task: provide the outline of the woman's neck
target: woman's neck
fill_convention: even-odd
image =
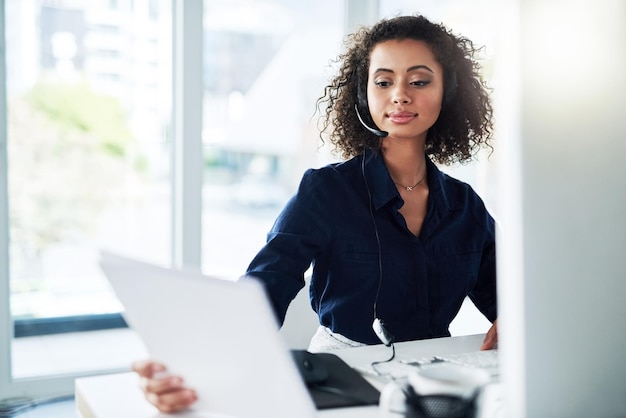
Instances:
[[[394,182],[405,187],[414,185],[424,178],[426,171],[426,167],[425,150],[423,144],[419,145],[411,142],[383,141],[382,151],[382,155],[388,170]]]

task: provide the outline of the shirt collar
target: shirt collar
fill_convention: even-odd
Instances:
[[[379,152],[366,152],[363,168],[364,174],[366,178],[374,207],[376,211],[394,199],[402,203],[402,199],[384,163],[382,156]],[[455,208],[457,199],[451,196],[446,186],[445,176],[430,159],[426,156],[427,173],[430,201],[441,202],[442,206],[452,211]]]

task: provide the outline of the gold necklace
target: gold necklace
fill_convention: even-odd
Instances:
[[[423,182],[426,176],[426,170],[423,176],[417,183],[412,186],[405,186],[394,181],[394,184],[403,188],[407,191],[411,191],[421,183]]]

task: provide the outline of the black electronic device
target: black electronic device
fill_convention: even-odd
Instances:
[[[457,75],[455,70],[450,70],[448,74],[445,76],[444,83],[444,90],[442,102],[442,108],[449,106],[455,98],[458,85]]]
[[[298,369],[303,379],[307,385],[323,383],[328,379],[329,373],[325,365],[322,361],[320,357],[305,350],[292,350],[291,352]]]
[[[311,397],[318,410],[343,407],[367,405],[378,405],[380,397],[380,392],[366,379],[357,371],[350,366],[337,355],[330,353],[311,353],[305,350],[291,350],[292,355],[308,388]]]

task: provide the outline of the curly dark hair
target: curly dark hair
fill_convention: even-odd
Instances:
[[[419,14],[383,19],[371,27],[363,27],[347,36],[345,43],[346,49],[333,63],[341,63],[338,72],[324,89],[324,93],[317,101],[317,110],[326,104],[324,112],[320,115],[321,123],[320,137],[323,143],[325,133],[334,147],[334,152],[340,151],[342,157],[347,159],[360,154],[366,149],[380,151],[381,140],[362,126],[357,117],[355,107],[359,79],[367,80],[371,50],[379,43],[391,40],[413,39],[427,42],[444,72],[444,92],[454,94],[452,100],[445,102],[438,119],[429,130],[426,143],[426,154],[441,164],[470,161],[479,149],[485,146],[491,148],[490,141],[493,129],[491,104],[487,88],[480,75],[480,67],[473,57],[478,50],[469,39],[455,35],[441,24],[435,24]],[[455,87],[449,84],[456,78]]]

